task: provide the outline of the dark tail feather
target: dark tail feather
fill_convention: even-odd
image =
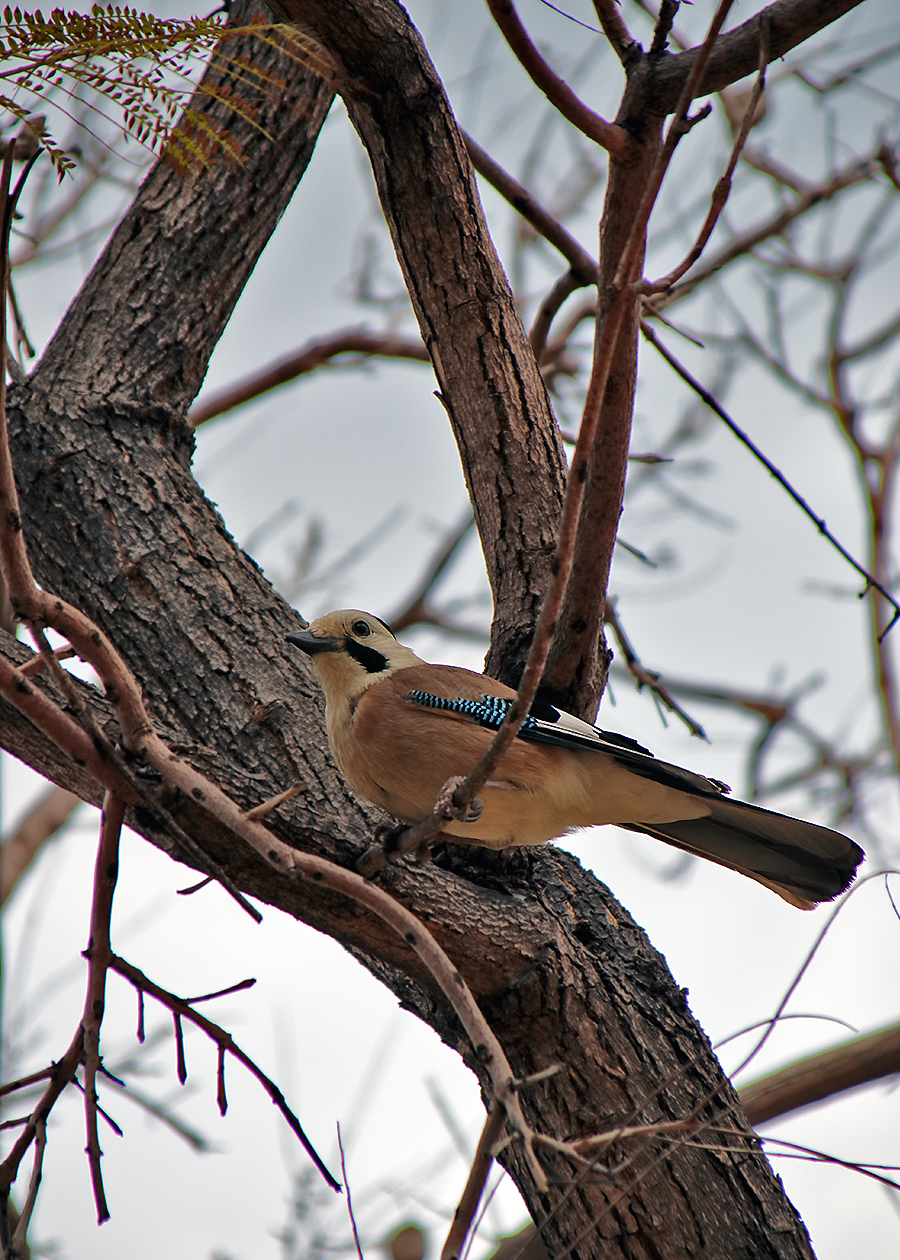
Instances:
[[[628,829],[652,835],[674,846],[744,874],[767,886],[792,904],[804,909],[812,908],[819,902],[834,899],[851,884],[864,853],[860,847],[842,834],[820,826],[774,813],[739,801],[712,798],[708,817],[644,826],[630,825]]]

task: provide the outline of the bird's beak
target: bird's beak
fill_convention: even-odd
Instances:
[[[342,641],[333,637],[317,637],[307,630],[292,633],[287,636],[287,641],[311,656],[321,653],[340,651]]]

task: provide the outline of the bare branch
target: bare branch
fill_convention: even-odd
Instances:
[[[446,621],[429,607],[429,599],[462,547],[474,527],[474,518],[469,510],[457,526],[451,530],[443,541],[417,589],[405,602],[404,607],[387,619],[394,633],[398,634],[413,625],[426,624],[447,627]]]
[[[756,118],[757,108],[765,87],[765,76],[769,53],[768,44],[768,25],[764,20],[761,25],[760,61],[758,76],[748,100],[734,142],[730,159],[725,173],[716,185],[707,216],[694,245],[682,262],[665,276],[654,282],[642,282],[641,293],[648,294],[670,290],[677,280],[681,278],[699,258],[705,248],[727,202],[731,190],[733,175],[751,127]]]
[[[573,293],[584,286],[583,281],[570,269],[558,280],[540,306],[529,336],[530,341],[538,363],[542,364],[552,323],[563,304]]]
[[[832,199],[844,189],[871,179],[879,165],[872,159],[868,158],[853,163],[824,184],[801,193],[794,202],[764,224],[744,234],[723,250],[692,276],[663,295],[654,299],[652,304],[654,309],[662,310],[673,302],[689,294],[712,276],[737,258],[750,253],[763,241],[782,235],[790,225],[816,206]]]
[[[441,1260],[459,1260],[481,1198],[493,1160],[493,1148],[502,1136],[505,1125],[505,1116],[501,1108],[495,1105],[490,1110],[480,1137],[463,1194],[455,1211],[452,1224],[441,1252]]]
[[[203,396],[188,414],[187,420],[195,428],[227,412],[231,411],[344,355],[355,355],[357,362],[372,358],[393,358],[430,363],[428,352],[420,340],[372,334],[355,329],[309,342],[296,352],[275,361],[212,396],[207,401]]]
[[[702,726],[687,713],[675,700],[666,684],[662,682],[659,674],[649,671],[643,667],[626,634],[619,618],[615,600],[607,599],[605,607],[605,620],[612,628],[629,673],[636,682],[639,691],[646,686],[660,703],[671,712],[678,716],[692,734],[704,740],[708,738]]]
[[[900,1025],[895,1024],[877,1032],[853,1039],[838,1046],[795,1062],[741,1088],[738,1094],[748,1119],[755,1126],[804,1106],[819,1102],[860,1085],[900,1073]]]
[[[41,1183],[43,1163],[47,1140],[46,1117],[38,1117],[35,1129],[35,1147],[32,1171],[26,1198],[11,1241],[11,1251],[14,1257],[25,1256],[27,1231],[36,1203],[38,1191]]]
[[[0,1166],[0,1196],[6,1198],[23,1158],[61,1093],[74,1079],[76,1071],[81,1061],[83,1048],[83,1030],[80,1024],[65,1054],[50,1068],[50,1081],[9,1154]]]
[[[536,85],[565,118],[591,139],[618,157],[626,158],[631,146],[631,138],[623,128],[607,122],[591,110],[579,99],[566,82],[553,71],[536,48],[520,20],[511,0],[488,0],[488,6],[496,23],[513,53]]]
[[[819,531],[843,557],[865,580],[866,585],[862,595],[874,589],[890,604],[894,611],[894,615],[888,625],[880,631],[880,639],[884,639],[900,616],[900,604],[843,546],[829,530],[824,520],[816,515],[807,502],[711,395],[657,338],[653,330],[646,322],[642,321],[641,330],[644,336],[679,375],[703,400],[767,469],[817,527]]]
[[[760,27],[763,20],[768,21],[770,29],[770,59],[774,61],[858,5],[862,0],[778,0],[721,38],[697,86],[695,95],[702,97],[721,90],[757,69],[760,42]],[[653,108],[664,114],[673,112],[685,83],[693,71],[701,51],[695,48],[661,60],[655,70]]]
[[[104,1190],[101,1171],[101,1154],[97,1125],[98,1105],[96,1078],[101,1062],[99,1045],[101,1028],[105,1007],[106,978],[112,958],[110,932],[113,898],[118,876],[120,835],[125,813],[125,803],[107,792],[103,808],[100,837],[95,868],[90,940],[84,953],[89,963],[89,972],[82,1024],[84,1036],[84,1098],[88,1154],[92,1184],[99,1225],[110,1216]]]
[[[560,604],[559,634],[553,646],[542,685],[545,699],[588,719],[596,713],[609,660],[603,660],[602,626],[603,608],[623,498],[632,419],[636,364],[639,299],[635,287],[643,260],[647,225],[661,182],[679,140],[702,115],[687,119],[693,91],[704,66],[701,58],[689,78],[663,144],[658,143],[656,130],[639,148],[639,161],[632,167],[612,161],[601,239],[601,278],[591,374],[578,441],[571,457],[568,490],[576,483],[584,490],[566,497],[561,518],[560,535],[571,529],[576,532],[568,587]],[[704,46],[707,57],[732,0],[721,0],[710,26]]]
[[[604,33],[623,66],[627,68],[641,53],[640,47],[632,37],[621,15],[617,0],[594,0],[594,7]]]
[[[185,1000],[155,984],[139,969],[115,954],[111,954],[108,968],[121,975],[134,986],[141,998],[146,993],[170,1010],[176,1021],[176,1031],[180,1026],[181,1020],[185,1019],[199,1028],[224,1052],[231,1054],[257,1079],[278,1109],[325,1180],[335,1190],[340,1190],[340,1185],[328,1170],[309,1141],[296,1116],[290,1108],[277,1086],[234,1041],[230,1033],[197,1011]],[[219,1085],[220,1111],[224,1114],[224,1095],[222,1070],[220,1056]],[[186,1074],[181,1066],[180,1074],[183,1084]],[[179,1054],[179,1062],[183,1064],[183,1050]]]
[[[598,283],[599,271],[596,260],[569,232],[562,224],[540,205],[530,192],[507,172],[467,133],[462,134],[474,168],[538,233],[559,251],[585,285]]]

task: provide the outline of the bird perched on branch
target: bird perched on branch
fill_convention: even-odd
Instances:
[[[835,831],[727,798],[725,784],[660,761],[633,739],[603,731],[539,700],[478,797],[483,807],[478,817],[448,822],[442,829],[448,837],[496,849],[542,843],[581,826],[613,824],[647,834],[751,877],[802,909],[835,897],[848,887],[864,854],[857,844]],[[328,739],[338,766],[353,791],[407,824],[427,818],[447,780],[468,774],[492,740],[516,692],[493,679],[462,668],[427,663],[395,639],[388,626],[375,616],[354,609],[328,613],[288,639],[310,656],[325,693]]]

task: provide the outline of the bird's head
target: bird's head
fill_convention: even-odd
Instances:
[[[289,634],[288,641],[309,655],[329,701],[342,695],[352,700],[358,697],[366,687],[385,678],[398,669],[422,663],[412,650],[399,643],[385,623],[373,615],[359,610],[350,609],[331,612],[310,623],[306,630]]]

